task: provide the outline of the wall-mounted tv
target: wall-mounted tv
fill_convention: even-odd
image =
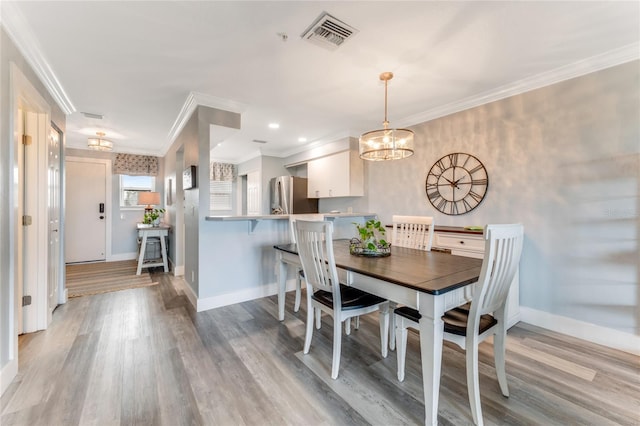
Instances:
[[[197,184],[196,179],[196,166],[194,165],[186,168],[183,173],[183,189],[186,190],[196,188]]]

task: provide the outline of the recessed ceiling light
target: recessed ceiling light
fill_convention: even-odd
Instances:
[[[281,126],[277,123],[269,123],[268,127],[272,129],[277,129]]]
[[[307,142],[307,138],[305,137],[300,137],[299,139],[298,137],[298,142]]]

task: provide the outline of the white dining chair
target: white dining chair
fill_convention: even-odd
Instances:
[[[430,251],[432,246],[434,230],[434,218],[427,216],[414,216],[392,215],[392,225],[391,246],[413,248],[426,251]],[[391,351],[395,349],[396,333],[395,314],[390,317],[390,334],[389,343]],[[394,302],[390,302],[390,308],[393,313],[397,306]]]
[[[430,251],[432,246],[434,231],[434,221],[433,217],[423,216],[412,216],[392,215],[392,233],[391,242],[392,246],[404,247]]]
[[[298,312],[299,310],[301,299],[301,292],[303,275],[304,275],[301,267],[297,267],[295,272],[296,280],[295,298],[294,305],[294,312]],[[289,216],[290,234],[290,240],[292,244],[296,244],[296,239],[295,224],[296,220],[293,216]]]
[[[333,223],[297,220],[294,224],[296,235],[297,246],[305,277],[307,300],[307,314],[306,333],[304,347],[304,355],[309,353],[314,327],[314,312],[325,312],[333,317],[333,353],[331,377],[335,380],[338,376],[341,351],[342,323],[350,318],[371,313],[378,310],[380,314],[381,353],[384,359],[387,355],[389,316],[389,304],[387,300],[352,287],[340,284],[337,271],[333,249]]]
[[[507,298],[510,286],[517,271],[523,244],[523,227],[520,223],[506,225],[487,225],[484,230],[485,246],[484,257],[479,279],[474,288],[471,303],[446,312],[442,319],[444,323],[444,339],[453,342],[466,351],[466,366],[468,394],[474,423],[479,426],[483,424],[479,388],[478,363],[478,344],[490,336],[494,336],[493,345],[496,373],[501,391],[505,398],[509,396],[505,367],[506,313]],[[398,381],[404,381],[407,335],[407,326],[419,330],[419,321],[421,317],[417,310],[406,307],[402,307],[395,310],[397,345]]]

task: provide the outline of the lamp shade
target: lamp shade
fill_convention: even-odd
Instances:
[[[138,195],[138,202],[141,206],[143,204],[150,205],[156,205],[160,204],[160,194],[157,192],[140,192]]]

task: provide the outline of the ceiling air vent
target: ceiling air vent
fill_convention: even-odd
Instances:
[[[101,119],[99,120],[103,119],[103,115],[94,113],[86,112],[81,112],[86,118]]]
[[[335,50],[348,39],[359,31],[325,12],[323,12],[316,20],[301,36],[304,39],[331,50]]]

